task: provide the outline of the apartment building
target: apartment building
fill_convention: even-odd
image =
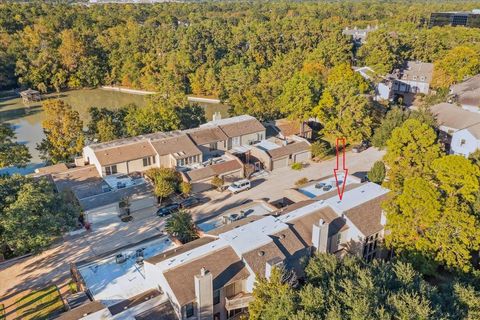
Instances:
[[[161,132],[86,146],[83,150],[83,163],[96,166],[99,175],[103,177],[116,174],[130,174],[136,172],[142,172],[154,167],[164,167],[180,169],[184,167],[194,167],[213,155],[220,154],[233,148],[252,143],[261,140],[265,137],[265,129],[261,123],[253,117],[246,115],[209,122],[198,128],[184,131]]]
[[[257,276],[269,278],[272,268],[280,266],[298,277],[304,276],[302,262],[316,252],[328,252],[340,255],[347,254],[363,255],[368,261],[380,255],[380,243],[386,221],[380,205],[390,191],[372,183],[358,184],[347,191],[340,202],[336,196],[323,200],[307,200],[259,219],[243,219],[207,233],[204,237],[184,245],[145,260],[145,276],[158,286],[166,295],[178,319],[235,319],[247,311]]]
[[[441,26],[454,26],[473,27],[480,28],[480,10],[475,9],[470,12],[437,12],[431,13],[429,27]]]

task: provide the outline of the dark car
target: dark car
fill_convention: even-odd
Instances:
[[[171,214],[176,211],[180,208],[180,205],[176,203],[174,203],[165,206],[157,210],[157,215],[160,216],[166,216]]]
[[[365,150],[369,147],[369,142],[367,141],[363,141],[362,143],[353,147],[352,150],[353,153],[359,153]]]
[[[332,189],[333,186],[331,185],[325,185],[322,190],[324,191],[328,191]]]
[[[200,200],[198,198],[194,197],[188,197],[187,199],[183,200],[180,204],[180,205],[182,208],[186,208],[193,207],[199,204],[200,202]]]

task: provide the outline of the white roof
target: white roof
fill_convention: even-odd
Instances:
[[[273,234],[288,228],[288,225],[282,222],[278,219],[272,216],[267,216],[267,217],[223,233],[219,235],[219,237],[229,243],[239,256],[254,249],[269,243],[273,240],[267,235]]]
[[[265,151],[267,151],[275,149],[282,147],[281,146],[271,141],[267,140],[263,140],[258,143],[254,145],[254,146],[259,148]]]
[[[345,192],[341,201],[337,196],[325,200],[325,203],[329,205],[337,214],[341,214],[351,209],[385,194],[389,192],[389,190],[384,188],[377,184],[369,182],[358,187]]]
[[[161,270],[166,271],[193,260],[203,256],[217,250],[225,248],[229,244],[221,238],[212,242],[203,245],[188,251],[172,257],[157,264],[156,264]]]
[[[219,126],[231,124],[252,120],[256,120],[257,119],[249,115],[242,115],[238,116],[217,120],[213,120],[201,125],[200,127],[211,126]]]

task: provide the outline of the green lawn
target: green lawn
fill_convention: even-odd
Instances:
[[[25,320],[36,319],[34,320],[49,319],[50,315],[56,314],[56,311],[63,310],[64,306],[56,286],[51,286],[41,290],[35,291],[20,299],[16,303],[16,310],[17,314],[21,319]]]

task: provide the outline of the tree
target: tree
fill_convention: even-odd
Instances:
[[[390,73],[395,68],[400,66],[402,59],[402,48],[399,36],[381,28],[380,30],[375,31],[368,34],[368,41],[359,49],[359,57],[363,60],[364,64],[372,68],[377,73],[383,75]]]
[[[314,61],[320,63],[327,68],[331,68],[337,65],[346,63],[349,64],[353,61],[353,42],[347,36],[343,35],[341,30],[335,30],[327,35],[318,45],[312,52],[307,55],[306,60],[309,61]]]
[[[183,181],[180,184],[180,190],[182,194],[186,196],[190,194],[192,190],[192,185],[190,183]]]
[[[381,161],[376,161],[369,172],[368,173],[368,177],[369,181],[379,184],[383,184],[382,183],[385,178],[386,170],[384,163]]]
[[[0,124],[0,167],[14,166],[23,167],[27,165],[31,158],[31,156],[26,146],[14,141],[15,139],[15,134],[13,128],[8,124]]]
[[[312,155],[315,159],[321,159],[327,156],[332,150],[332,149],[329,143],[325,141],[321,140],[316,140],[318,141],[313,142],[310,147]]]
[[[224,180],[218,176],[214,176],[211,181],[212,186],[213,186],[220,191],[224,184]]]
[[[349,65],[345,64],[341,64],[332,68],[328,76],[326,85],[318,105],[313,109],[313,114],[317,116],[324,127],[322,131],[327,138],[333,141],[337,137],[346,137],[349,143],[357,143],[367,138],[371,135],[371,103],[365,95],[369,89],[368,83],[357,73],[353,71]]]
[[[191,214],[184,210],[179,210],[171,215],[166,221],[165,225],[165,229],[167,233],[176,238],[182,243],[186,243],[194,240],[198,238],[197,231],[196,227],[192,219]]]
[[[321,85],[318,80],[304,72],[297,72],[284,84],[282,93],[278,99],[278,103],[280,106],[280,110],[291,119],[295,119],[306,120],[310,117],[312,109],[318,102],[321,89]]]
[[[432,161],[432,176],[422,178],[418,177],[405,179],[402,192],[386,205],[387,217],[387,227],[390,231],[386,244],[396,249],[398,253],[403,253],[424,272],[431,273],[437,264],[441,264],[449,268],[467,271],[471,268],[471,252],[478,249],[480,245],[480,235],[474,209],[479,189],[480,170],[467,159],[461,156],[449,155]]]
[[[111,118],[107,117],[100,120],[99,120],[97,124],[96,123],[98,134],[98,138],[99,142],[107,142],[118,138],[118,134],[116,130],[116,127]]]
[[[89,108],[90,121],[87,126],[87,137],[92,141],[97,141],[104,142],[124,137],[126,136],[125,123],[125,117],[129,109],[137,107],[132,104],[115,110],[111,110],[106,108],[101,108],[93,107]]]
[[[76,204],[66,201],[65,194],[56,192],[55,188],[51,182],[44,178],[36,179],[25,177],[18,175],[0,177],[0,242],[13,252],[13,255],[19,255],[31,252],[37,252],[51,244],[55,238],[75,225],[80,213],[80,209]]]
[[[441,151],[440,146],[437,141],[437,137],[433,129],[426,124],[414,119],[409,119],[403,123],[403,125],[393,130],[391,137],[387,142],[387,150],[383,160],[385,164],[389,169],[387,173],[388,179],[387,187],[392,190],[397,191],[402,189],[403,181],[407,178],[417,176],[422,177],[431,174],[431,165],[434,160],[440,157]]]
[[[273,268],[269,279],[259,276],[257,277],[254,289],[252,294],[254,299],[249,305],[249,318],[253,320],[268,319],[287,319],[294,315],[295,308],[295,293],[288,283],[284,281],[283,269],[275,267]]]
[[[152,180],[154,185],[154,194],[159,198],[159,202],[161,205],[162,200],[172,195],[176,191],[178,190],[181,182],[180,174],[171,168],[161,168],[153,168],[146,171],[146,176]]]
[[[463,81],[468,77],[474,76],[480,72],[480,54],[478,50],[467,46],[458,46],[448,51],[443,58],[434,63],[434,72],[432,82],[432,86],[439,88],[446,88],[455,83]]]
[[[71,106],[67,104],[62,100],[47,100],[42,105],[45,112],[45,119],[42,123],[44,132],[46,136],[37,148],[41,153],[42,158],[49,162],[55,163],[62,162],[67,162],[73,160],[73,157],[81,153],[84,145],[83,123],[80,119],[78,112],[73,110]]]

